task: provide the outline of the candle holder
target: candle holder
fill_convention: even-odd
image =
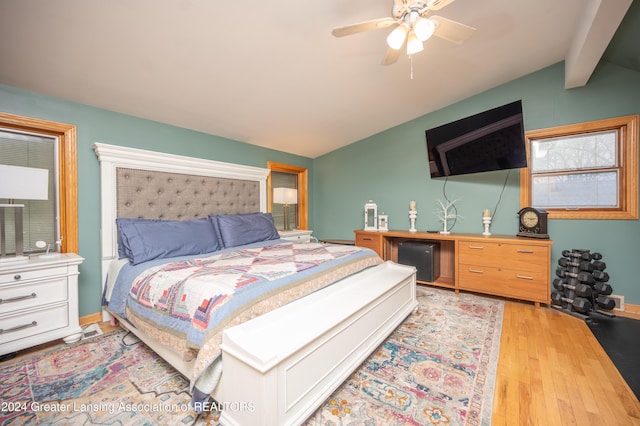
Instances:
[[[490,216],[483,216],[482,219],[482,221],[484,225],[484,232],[481,234],[487,236],[491,235],[489,229],[492,219],[492,217]]]
[[[417,233],[416,225],[417,211],[415,210],[410,210],[409,213],[410,223],[410,227],[409,232],[415,233],[416,231]]]

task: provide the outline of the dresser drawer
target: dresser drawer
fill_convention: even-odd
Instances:
[[[68,304],[60,304],[56,306],[51,306],[45,309],[33,310],[27,312],[23,312],[18,315],[10,316],[5,316],[0,319],[0,345],[39,334],[66,327],[69,325]]]
[[[42,269],[38,269],[25,271],[6,273],[0,274],[0,284],[14,283],[58,276],[64,276],[67,274],[68,270],[66,266],[62,267],[58,267]]]
[[[549,303],[549,295],[550,289],[548,283],[546,268],[536,271],[519,271],[510,269],[491,267],[462,264],[459,267],[459,289],[474,291],[501,296],[545,303]]]
[[[542,246],[535,246],[523,244],[512,244],[471,241],[460,241],[458,254],[460,263],[470,265],[480,265],[493,267],[535,272],[540,271],[546,271],[546,266],[549,261],[549,248]]]
[[[383,243],[382,236],[374,233],[356,233],[355,245],[359,247],[363,247],[368,248],[373,250],[381,257],[383,257]]]
[[[51,279],[51,280],[0,287],[0,314],[2,314],[18,310],[56,302],[62,302],[68,300],[67,287],[67,281],[66,277]]]

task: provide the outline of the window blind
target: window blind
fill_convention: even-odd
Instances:
[[[7,129],[0,129],[0,164],[47,169],[49,170],[49,187],[47,200],[19,200],[18,202],[25,205],[23,214],[24,252],[42,251],[35,247],[35,241],[42,240],[51,245],[51,249],[55,250],[55,241],[59,238],[58,211],[58,199],[57,164],[58,141],[56,137],[19,132]],[[10,213],[6,213],[6,229],[7,254],[15,253],[14,216]],[[8,203],[7,199],[0,199],[0,203]]]

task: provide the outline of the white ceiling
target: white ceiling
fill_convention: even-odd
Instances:
[[[380,65],[386,49],[385,39],[391,28],[334,39],[331,28],[390,15],[392,0],[270,0],[223,1],[209,0],[0,0],[0,83],[51,96],[313,158],[563,60],[567,60],[566,87],[584,86],[633,0],[457,0],[436,14],[478,28],[473,37],[461,46],[433,37],[425,43],[425,50],[409,60],[404,54],[394,66]]]

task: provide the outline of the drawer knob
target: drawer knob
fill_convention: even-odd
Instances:
[[[20,274],[16,274],[15,276],[14,274],[14,280],[16,280],[16,281],[21,279],[21,275]]]

